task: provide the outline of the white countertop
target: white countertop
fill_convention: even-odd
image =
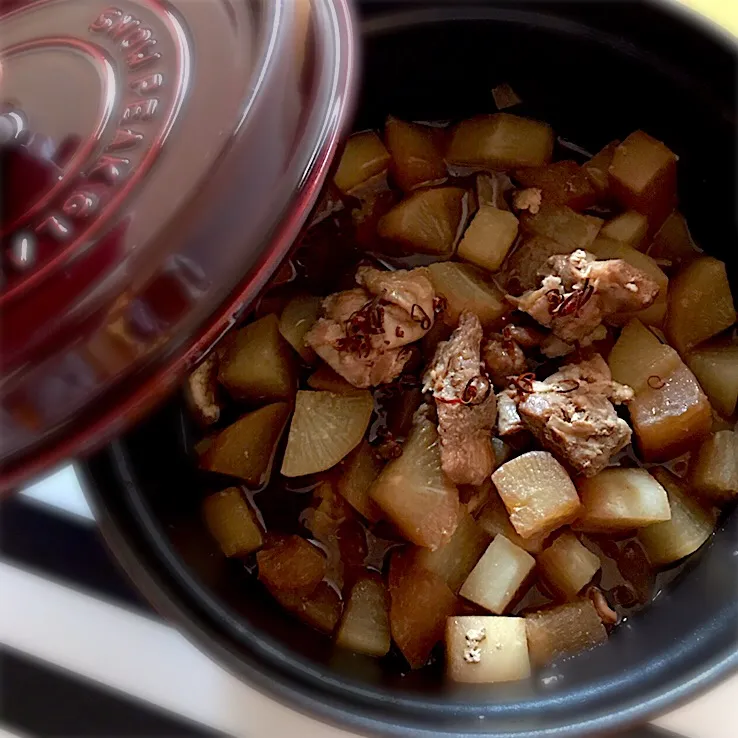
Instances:
[[[0,560],[0,590],[3,600],[0,609],[0,644],[39,660],[78,673],[103,685],[236,737],[295,736],[306,738],[348,738],[349,734],[292,712],[261,695],[220,668],[163,622],[44,576],[39,572],[29,572],[17,563]],[[689,738],[736,738],[738,734],[738,675],[707,694],[656,721],[657,725]],[[94,522],[84,499],[74,469],[70,466],[25,490],[23,497],[61,515],[72,516],[75,525],[94,526]]]

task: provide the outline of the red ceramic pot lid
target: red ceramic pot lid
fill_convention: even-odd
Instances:
[[[251,303],[284,259],[314,205],[350,112],[356,62],[348,0],[120,0],[110,7],[102,0],[44,0],[6,3],[0,17],[0,175],[2,179],[0,309],[0,488],[6,489],[51,464],[101,445],[151,409]]]

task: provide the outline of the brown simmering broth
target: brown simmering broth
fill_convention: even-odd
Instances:
[[[500,616],[516,618],[548,608],[555,615],[567,600],[587,600],[588,586],[598,587],[621,620],[643,608],[679,575],[690,559],[677,555],[665,565],[651,566],[645,548],[668,557],[661,549],[678,550],[668,538],[648,539],[646,548],[636,530],[619,529],[575,532],[580,543],[599,558],[601,566],[574,598],[562,596],[536,567],[512,593],[502,612],[492,613],[456,591],[449,592],[446,579],[464,557],[475,563],[493,538],[471,522],[452,560],[425,553],[408,541],[366,493],[378,470],[402,455],[419,405],[433,401],[421,391],[423,373],[439,341],[448,339],[455,325],[444,325],[443,305],[430,332],[414,345],[413,354],[399,378],[371,389],[374,406],[364,434],[371,450],[359,446],[330,467],[305,476],[285,477],[279,471],[287,442],[285,431],[269,452],[274,462],[263,472],[261,485],[240,485],[252,516],[264,534],[261,547],[239,557],[249,573],[258,576],[259,551],[290,550],[284,536],[304,537],[325,554],[324,590],[309,582],[305,591],[285,588],[279,578],[262,583],[291,613],[324,633],[338,634],[340,645],[377,657],[390,652],[390,638],[415,668],[423,665],[442,636],[448,614],[447,648],[451,647],[466,622],[473,636],[479,623],[488,624],[515,665],[499,673],[475,668],[486,656],[485,641],[467,637],[463,662],[450,670],[450,678],[462,681],[504,681],[525,677],[528,659],[541,664],[540,634],[526,647],[497,629]],[[585,172],[586,152],[560,138],[553,147],[554,161],[575,160],[576,180],[558,181],[543,139],[546,130],[535,126],[518,142],[513,134],[522,120],[507,116],[495,123],[498,136],[510,136],[504,156],[520,162],[502,161],[500,152],[486,150],[473,136],[458,140],[465,124],[452,129],[411,126],[393,120],[394,159],[373,133],[356,134],[335,180],[354,183],[365,172],[376,172],[346,194],[331,184],[300,247],[255,308],[253,321],[280,317],[286,305],[298,295],[326,296],[356,287],[354,276],[361,265],[390,270],[419,268],[440,261],[458,261],[459,242],[473,232],[468,228],[484,209],[492,224],[517,218],[520,228],[510,245],[492,225],[480,242],[465,241],[464,255],[479,266],[502,249],[501,267],[484,276],[495,289],[512,291],[518,275],[510,272],[511,255],[522,253],[535,238],[559,244],[576,237],[590,215],[612,224],[623,212],[638,210],[663,221],[667,173],[651,172],[651,194],[636,193],[630,183],[648,175],[646,166],[669,168],[666,147],[638,133],[627,139],[630,148],[616,175],[605,173],[608,189],[602,193]],[[620,258],[640,269],[656,265],[703,312],[704,342],[720,351],[738,351],[726,317],[711,315],[689,283],[689,271],[701,253],[691,241],[685,246],[684,229],[674,228],[675,213],[666,220],[667,233],[682,234],[682,240],[671,244],[652,223],[635,248],[627,242],[593,237],[585,249],[603,258]],[[419,194],[438,187],[463,190],[457,222],[446,251],[426,254],[406,239],[422,239],[426,222],[414,221],[412,212],[394,231],[382,217]],[[659,466],[670,470],[692,500],[685,509],[691,525],[673,516],[675,532],[713,525],[713,498],[698,495],[701,480],[690,477],[690,460],[703,441],[702,436],[673,458],[644,461],[632,444],[612,457],[609,467],[647,469]],[[264,401],[241,402],[231,386],[217,388],[221,419],[206,432],[199,465],[214,472],[212,490],[230,475],[231,486],[239,486],[238,475],[229,474],[230,457],[217,457],[218,433],[257,406],[275,401],[294,402],[294,388],[286,392],[269,384]],[[540,176],[541,211],[514,209],[512,200],[524,166],[526,180]],[[295,350],[290,361],[298,389],[324,392],[330,385],[314,386],[312,376],[324,362],[313,356],[309,366]],[[599,632],[570,633],[562,612],[561,623],[552,618],[551,633],[581,649],[601,642]],[[495,489],[489,481],[486,487],[460,490],[464,513],[476,519]],[[394,183],[421,180],[425,171],[437,171],[443,150],[459,165],[448,167],[448,177],[403,193]],[[529,356],[529,368],[542,380],[573,357],[548,359],[535,350]],[[579,187],[575,221],[545,220],[546,207],[559,207]],[[681,336],[680,327],[663,320],[663,313],[649,316],[650,336]],[[608,357],[620,334],[621,320],[588,349]],[[500,331],[509,323],[536,324],[511,310],[485,326],[485,336]],[[526,435],[504,447],[511,458],[546,445]],[[736,427],[734,418],[716,420],[707,432]],[[534,558],[559,535],[557,525],[538,550],[527,549]],[[299,574],[300,560],[285,556],[284,569]],[[398,603],[417,598],[418,613],[407,612]],[[649,389],[657,391],[666,378],[648,376]],[[647,260],[648,242],[656,245],[658,261]],[[228,342],[220,355],[221,365],[233,350]],[[443,622],[431,622],[436,605]],[[342,384],[337,398],[352,395]],[[446,227],[442,222],[431,235],[433,239]],[[650,154],[665,161],[653,165]],[[509,561],[498,564],[505,575]],[[698,326],[689,335],[702,335]]]

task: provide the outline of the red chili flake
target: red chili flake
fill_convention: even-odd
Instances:
[[[446,311],[448,304],[446,298],[442,295],[437,295],[433,300],[434,314],[438,315]]]
[[[533,392],[533,382],[537,378],[533,372],[528,372],[511,378],[511,386],[520,392],[528,394]]]
[[[481,374],[474,377],[469,380],[462,393],[461,400],[464,404],[471,405],[479,405],[485,402],[491,393],[492,389],[491,383],[487,377]]]
[[[568,316],[576,314],[592,297],[595,291],[594,287],[587,277],[582,288],[571,292],[557,303],[550,311],[553,316]],[[549,296],[549,306],[553,305],[551,293],[558,293],[555,289],[546,294]]]
[[[432,324],[432,320],[425,311],[419,304],[415,303],[412,307],[410,315],[412,320],[420,324],[421,328],[424,330],[429,330]]]
[[[557,392],[562,393],[567,393],[572,392],[579,388],[580,384],[578,380],[572,379],[564,379],[557,383]]]
[[[368,356],[372,349],[371,336],[384,334],[384,308],[380,303],[380,298],[376,297],[366,303],[358,310],[351,314],[345,322],[346,336],[336,341],[336,348],[340,351],[355,353],[363,357]]]
[[[664,388],[666,383],[662,378],[657,375],[652,375],[648,377],[647,382],[650,388],[655,390],[659,390]]]

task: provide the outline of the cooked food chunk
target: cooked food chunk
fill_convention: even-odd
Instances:
[[[399,243],[412,252],[434,255],[438,257],[450,257],[458,238],[467,209],[464,201],[469,197],[466,191],[457,187],[445,187],[416,191],[394,207],[378,221],[377,234],[382,238]]]
[[[497,285],[486,277],[484,272],[471,265],[452,262],[437,262],[429,266],[430,277],[438,296],[443,298],[445,305],[442,318],[449,325],[455,327],[462,312],[468,311],[476,315],[484,328],[492,326],[511,309],[504,299],[504,294]]]
[[[444,582],[440,576],[419,566],[404,552],[398,552],[392,556],[389,573],[390,611],[390,621],[392,637],[410,666],[415,669],[420,668],[426,664],[433,648],[443,637],[447,618],[451,616],[457,606],[457,598]]]
[[[521,167],[532,167],[544,165],[550,161],[554,142],[553,132],[549,126],[540,122],[505,113],[498,113],[493,115],[479,116],[463,121],[457,125],[453,132],[446,156],[447,161],[451,164],[481,169],[502,170],[509,170]]]
[[[649,228],[647,216],[634,210],[629,210],[619,215],[607,222],[600,232],[600,236],[613,240],[639,250],[643,250],[648,236]]]
[[[530,538],[539,534],[547,534],[575,519],[581,510],[579,497],[569,475],[550,453],[540,451],[530,451],[507,462],[494,471],[492,479],[510,515],[510,521],[517,532],[524,538]]]
[[[665,377],[650,375],[648,387],[639,393],[629,405],[631,420],[641,456],[648,461],[667,461],[687,452],[708,435],[712,427],[712,410],[708,400],[693,374],[684,364],[680,364],[671,374]]]
[[[359,445],[367,429],[373,409],[373,398],[367,390],[361,394],[340,395],[329,392],[300,391],[297,395],[295,408],[281,470],[282,475],[289,477],[302,476],[326,470],[334,466]]]
[[[309,346],[341,376],[356,387],[364,388],[393,381],[402,371],[411,354],[403,347],[422,338],[432,328],[434,317],[434,289],[424,270],[385,272],[369,267],[360,267],[355,278],[362,287],[330,295],[323,303],[323,315],[305,337],[305,343]]]
[[[350,193],[363,184],[369,179],[386,171],[390,162],[390,155],[378,135],[372,131],[365,131],[351,136],[346,143],[344,151],[334,178],[335,185],[344,193]]]
[[[612,381],[610,370],[600,355],[596,355],[590,360],[565,366],[542,382],[528,381],[518,385],[517,412],[525,425],[545,448],[553,452],[559,460],[579,475],[592,476],[608,465],[613,455],[629,444],[631,437],[631,430],[627,423],[618,416],[613,403],[620,404],[631,401],[634,393],[628,387]]]
[[[688,353],[685,358],[686,363],[694,374],[716,410],[724,416],[729,417],[735,413],[738,405],[738,343],[729,342],[705,345]]]
[[[424,185],[437,184],[446,179],[447,175],[445,162],[442,155],[445,133],[443,129],[400,120],[390,115],[385,123],[385,142],[392,157],[391,172],[393,179],[402,190],[407,192]]]
[[[630,135],[616,148],[608,171],[610,188],[613,195],[625,206],[647,215],[652,229],[657,230],[676,206],[676,167],[677,157],[666,145],[642,131],[636,131]]]
[[[623,468],[610,468],[589,479],[579,479],[578,487],[583,507],[582,515],[576,524],[576,529],[590,532],[604,531],[609,532],[627,531],[672,519],[666,490],[645,469]]]
[[[521,680],[530,676],[530,665],[525,620],[517,617],[471,616],[449,617],[446,629],[447,676],[453,681],[463,683],[495,683]]]
[[[231,425],[219,432],[200,456],[200,467],[206,470],[243,479],[252,488],[262,487],[267,481],[278,441],[282,435],[290,413],[290,406],[286,403],[273,403],[243,416]]]
[[[600,617],[592,602],[588,598],[552,608],[538,611],[525,616],[527,636],[531,659],[535,664],[543,666],[561,657],[578,653],[592,648],[607,641],[607,633]]]
[[[276,315],[270,314],[237,331],[231,340],[226,343],[219,362],[218,379],[234,398],[253,404],[290,400],[294,397],[297,383],[297,369],[291,347],[279,333],[279,321]]]
[[[706,542],[714,530],[715,518],[713,510],[702,502],[694,498],[686,484],[663,467],[655,467],[651,473],[667,492],[671,513],[671,519],[642,528],[638,534],[638,539],[642,545],[652,565],[661,566],[673,563],[693,553]],[[738,477],[735,484],[738,490]]]
[[[324,578],[326,571],[326,559],[321,551],[300,536],[294,535],[270,534],[265,546],[256,555],[259,572],[259,580],[270,590],[286,591],[302,596],[310,595]]]
[[[598,198],[598,194],[593,184],[588,176],[576,162],[568,160],[564,160],[542,167],[536,167],[517,170],[514,174],[515,179],[527,188],[537,188],[541,191],[545,202],[569,207],[576,211],[585,210],[595,205]]]
[[[460,513],[458,490],[442,470],[438,436],[435,424],[427,417],[429,408],[423,406],[416,414],[413,427],[403,447],[402,455],[388,463],[369,490],[369,496],[382,510],[387,517],[407,539],[416,544],[435,550],[446,544],[452,537],[457,527]]]
[[[496,614],[500,615],[504,613],[516,595],[522,588],[535,566],[535,559],[527,552],[510,541],[502,535],[497,535],[477,563],[459,591],[462,596]]]
[[[466,312],[461,314],[458,326],[448,341],[440,343],[424,380],[425,390],[433,393],[437,408],[442,470],[453,483],[479,485],[491,474],[496,464],[491,442],[491,431],[496,421],[496,400],[490,381],[481,369],[481,355],[482,327],[476,315]]]
[[[232,487],[208,496],[203,503],[203,515],[207,528],[222,550],[227,557],[245,556],[260,548],[263,542],[262,530],[253,511],[244,498],[239,488]]]
[[[666,333],[670,341],[680,353],[684,353],[733,325],[736,321],[736,312],[729,284],[725,263],[711,257],[704,256],[697,259],[684,268],[673,281],[669,296],[669,309],[666,326]]]
[[[693,460],[690,472],[690,479],[696,491],[707,499],[718,502],[724,502],[738,497],[738,433],[725,430],[713,434],[703,442]]]
[[[491,272],[498,271],[509,251],[514,243],[518,233],[518,220],[511,212],[488,205],[481,204],[479,209],[467,229],[460,243],[457,251],[458,257]]]
[[[572,599],[588,585],[602,565],[599,558],[582,544],[575,534],[565,530],[554,541],[537,556],[536,561],[548,584],[557,592],[566,598]]]
[[[338,645],[356,652],[378,657],[386,655],[391,647],[391,640],[389,610],[389,595],[381,577],[375,575],[362,578],[354,584],[345,607],[336,639]]]
[[[609,316],[643,309],[653,303],[659,293],[658,285],[645,274],[621,260],[596,261],[593,256],[579,249],[568,256],[553,256],[548,261],[548,267],[539,289],[524,294],[517,302],[519,309],[527,313],[542,325],[550,328],[554,335],[568,343],[574,343],[587,337]]]

